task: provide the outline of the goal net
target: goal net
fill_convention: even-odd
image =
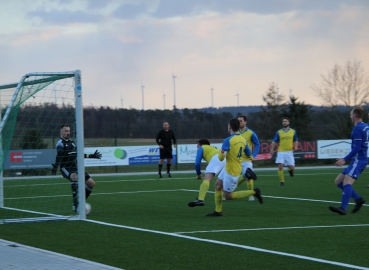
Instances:
[[[80,70],[56,73],[31,73],[24,75],[18,83],[0,85],[0,109],[1,113],[0,134],[0,224],[19,222],[27,222],[69,219],[85,219],[85,200],[79,200],[79,208],[76,212],[72,210],[73,201],[70,181],[61,176],[59,170],[56,176],[51,175],[52,163],[55,163],[56,153],[55,145],[60,138],[60,125],[69,125],[71,130],[71,138],[77,143],[77,160],[79,174],[84,176],[82,87]],[[79,198],[85,198],[85,188],[84,177],[79,177],[78,190]]]

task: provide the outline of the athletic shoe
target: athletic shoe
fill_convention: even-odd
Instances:
[[[170,179],[171,177],[171,173],[167,172],[167,175]]]
[[[294,171],[292,170],[288,170],[289,173],[292,178],[294,175]]]
[[[333,212],[337,213],[341,215],[346,215],[346,211],[342,208],[341,207],[337,208],[332,206],[329,206],[329,210],[331,210]]]
[[[249,197],[249,201],[254,201],[255,200],[253,195],[250,195]]]
[[[363,199],[362,197],[354,201],[356,202],[355,205],[354,210],[353,208],[352,213],[355,213],[359,211],[364,203],[366,202],[365,199]]]
[[[222,212],[218,212],[214,211],[215,212],[206,215],[206,217],[212,217],[223,216]]]
[[[157,174],[159,175],[159,178],[163,178],[161,173]]]
[[[255,195],[254,195],[258,200],[260,204],[263,204],[263,197],[261,196],[261,192],[259,188],[255,188],[254,191],[255,191]]]
[[[72,211],[77,212],[78,210],[78,205],[73,205],[72,207]]]
[[[247,169],[244,176],[245,178],[250,179],[257,180],[257,176],[253,171],[252,169],[248,168]]]
[[[280,186],[285,186],[285,184],[286,183],[282,182],[281,181]]]
[[[198,198],[196,198],[196,200],[189,203],[188,204],[189,207],[202,206],[206,205],[205,204],[203,200],[198,200]]]

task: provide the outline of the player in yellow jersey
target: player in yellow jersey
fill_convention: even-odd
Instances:
[[[249,190],[254,190],[254,185],[253,180],[257,180],[257,176],[253,171],[253,166],[252,162],[256,157],[260,149],[260,145],[259,140],[255,132],[250,129],[246,126],[247,124],[247,117],[244,115],[238,115],[238,119],[240,123],[240,127],[239,132],[245,139],[252,152],[250,156],[243,155],[241,159],[242,163],[242,173],[238,180],[238,186],[241,185],[247,178],[247,186]],[[254,201],[254,197],[249,195],[249,201]]]
[[[205,174],[204,179],[201,185],[200,184],[200,189],[199,194],[195,201],[188,203],[188,207],[204,206],[204,201],[206,194],[209,189],[210,183],[213,178],[224,168],[225,164],[225,159],[221,162],[218,157],[219,149],[215,147],[210,145],[210,142],[206,139],[200,139],[197,143],[197,148],[198,148],[196,157],[195,162],[195,167],[197,175],[197,179],[202,179],[201,169],[200,164],[201,166],[201,160],[203,159],[208,162],[208,164],[205,170]]]
[[[226,157],[226,163],[225,168],[221,171],[215,184],[215,211],[207,215],[208,217],[223,216],[222,211],[222,192],[223,192],[227,200],[240,199],[253,195],[258,199],[260,203],[263,203],[263,199],[261,195],[260,189],[256,188],[253,190],[248,190],[233,192],[237,186],[239,176],[242,171],[242,166],[241,157],[244,152],[248,156],[252,153],[246,141],[238,132],[240,125],[238,119],[234,118],[229,121],[228,130],[230,136],[224,140],[218,156],[220,160],[224,160]]]
[[[285,186],[284,173],[283,168],[287,165],[290,176],[294,177],[295,163],[293,152],[295,150],[297,150],[298,141],[297,134],[295,130],[290,128],[290,119],[287,117],[283,117],[282,122],[283,128],[277,131],[274,137],[270,150],[270,154],[273,155],[276,144],[279,142],[278,151],[276,161],[278,165],[278,174],[280,182],[280,186]]]

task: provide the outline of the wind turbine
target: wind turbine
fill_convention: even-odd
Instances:
[[[237,105],[239,108],[239,98],[240,94],[238,93],[234,96],[237,96]]]
[[[141,82],[142,97],[142,110],[144,110],[144,87],[146,87],[142,85],[142,84]]]
[[[175,73],[172,73],[173,84],[174,98],[174,107],[176,107],[176,95],[175,82],[175,78],[178,77],[173,74]]]

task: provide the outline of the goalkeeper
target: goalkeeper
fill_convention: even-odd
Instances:
[[[78,210],[78,184],[77,161],[77,147],[75,142],[70,139],[70,127],[67,125],[62,125],[60,131],[61,139],[57,142],[56,147],[57,153],[55,163],[52,164],[52,170],[51,168],[52,175],[56,175],[57,170],[59,165],[62,176],[67,179],[71,182],[71,186],[73,199],[73,210],[76,211]],[[85,181],[86,185],[85,188],[86,200],[91,193],[93,188],[95,185],[95,181],[91,178],[89,174],[85,173]],[[84,154],[84,158],[92,158],[101,159],[101,154],[96,150],[94,154]]]

